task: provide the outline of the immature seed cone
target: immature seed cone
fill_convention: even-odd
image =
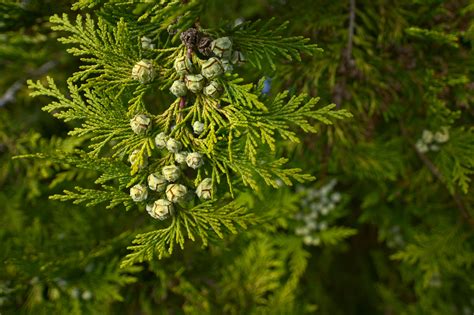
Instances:
[[[181,57],[176,58],[174,62],[174,68],[178,75],[185,75],[191,73],[192,73],[192,63],[190,59],[185,56],[181,56]]]
[[[205,178],[198,186],[196,190],[196,192],[197,196],[201,199],[207,200],[211,198],[212,196],[212,189],[213,191],[212,183],[212,179],[210,178]]]
[[[431,143],[434,139],[434,136],[432,132],[428,130],[423,130],[422,135],[422,137],[423,141],[427,144]]]
[[[170,88],[170,92],[176,96],[177,97],[182,97],[186,95],[187,93],[187,89],[186,85],[183,81],[177,80],[175,80]]]
[[[161,149],[166,147],[166,144],[169,137],[164,132],[160,132],[155,138],[155,143],[157,147]]]
[[[199,121],[195,121],[192,126],[193,128],[194,133],[198,135],[199,135],[204,131],[204,127],[205,127],[204,123],[203,123]]]
[[[132,77],[134,80],[138,80],[139,82],[143,84],[151,82],[155,77],[156,73],[154,68],[152,62],[144,59],[140,61],[136,64],[135,65],[132,70]]]
[[[448,141],[449,139],[449,131],[447,127],[443,127],[440,131],[437,131],[434,135],[434,140],[439,143],[444,143]]]
[[[167,181],[164,176],[159,173],[154,173],[149,175],[147,179],[148,185],[148,186],[151,190],[159,192],[163,192],[165,189],[168,182]]]
[[[167,181],[172,182],[176,181],[179,177],[181,173],[179,167],[178,167],[174,165],[168,165],[170,166],[166,166],[162,169],[162,173],[164,177]]]
[[[202,166],[204,162],[203,161],[201,153],[193,152],[189,154],[188,154],[186,158],[186,162],[188,166],[194,169],[196,169]]]
[[[422,141],[420,140],[416,142],[416,149],[421,153],[425,153],[429,150],[428,146]]]
[[[183,199],[187,193],[187,189],[186,186],[179,184],[171,184],[167,186],[166,191],[166,195],[168,200],[175,203]]]
[[[189,153],[185,151],[183,151],[175,153],[175,159],[176,163],[181,164],[185,164],[186,162],[186,158]]]
[[[135,117],[130,120],[130,124],[132,131],[136,134],[141,134],[145,133],[151,124],[151,120],[147,115],[143,114],[137,114]]]
[[[186,75],[185,80],[188,90],[194,93],[198,93],[203,89],[205,82],[205,78],[200,74],[196,74],[198,75]]]
[[[219,59],[213,57],[202,63],[201,74],[209,80],[211,80],[215,78],[224,73],[224,68]]]
[[[178,141],[172,138],[169,138],[166,143],[166,147],[170,152],[175,153],[179,152],[181,150],[182,146],[181,142]]]
[[[219,98],[221,94],[223,89],[220,83],[216,81],[212,81],[204,88],[203,92],[205,95],[215,99]]]
[[[231,59],[232,42],[229,37],[222,37],[215,40],[211,43],[211,49],[215,56],[220,57],[218,58]]]
[[[154,203],[146,205],[146,209],[150,216],[154,218],[159,220],[163,220],[167,218],[172,215],[173,215],[174,211],[174,209],[173,204],[169,201],[165,199],[158,199]]]
[[[130,195],[133,201],[138,202],[144,201],[147,198],[148,194],[147,188],[146,185],[142,184],[136,184],[138,185],[134,185],[130,190]]]

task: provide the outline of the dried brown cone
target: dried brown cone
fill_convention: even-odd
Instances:
[[[206,56],[211,56],[212,54],[211,46],[212,40],[211,38],[207,37],[201,37],[198,44],[198,49],[200,53]]]
[[[193,50],[197,45],[199,41],[200,36],[198,31],[194,28],[190,28],[185,31],[181,33],[180,38],[184,45],[189,49]]]

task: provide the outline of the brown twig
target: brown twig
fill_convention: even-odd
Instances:
[[[347,76],[352,74],[352,69],[354,66],[354,62],[352,56],[353,45],[353,41],[355,29],[355,17],[356,5],[355,0],[350,0],[349,13],[348,37],[347,44],[342,53],[341,63],[338,68],[338,72],[341,76],[340,80],[338,81],[333,90],[333,97],[336,108],[340,108],[342,102],[347,95],[346,87],[347,81]]]
[[[27,79],[25,78],[21,78],[13,83],[5,92],[0,99],[0,107],[4,106],[8,103],[14,101],[16,93],[22,88]],[[57,65],[57,61],[48,61],[34,71],[28,73],[28,76],[35,77],[41,76]]]
[[[353,41],[355,29],[355,17],[356,5],[355,0],[350,0],[349,11],[348,39],[347,44],[342,53],[342,59],[340,63],[337,71],[340,75],[339,79],[335,85],[332,92],[333,100],[336,105],[336,109],[340,109],[341,106],[344,99],[347,98],[348,94],[346,87],[347,83],[347,76],[351,74],[351,69],[354,65],[352,58]],[[325,148],[322,163],[323,177],[327,172],[329,161],[329,157],[332,151],[332,145],[328,143]]]
[[[348,31],[349,36],[348,37],[348,42],[346,52],[346,61],[349,63],[352,57],[352,52],[353,40],[355,25],[355,12],[356,8],[355,5],[355,0],[350,0],[349,22]]]

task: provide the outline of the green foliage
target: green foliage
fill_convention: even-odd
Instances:
[[[276,69],[275,58],[283,58],[289,60],[301,61],[300,53],[307,53],[311,54],[317,52],[321,53],[322,49],[313,44],[308,44],[308,39],[301,36],[293,37],[285,37],[285,31],[288,27],[289,21],[282,23],[278,23],[273,19],[266,21],[258,20],[254,22],[245,22],[237,26],[233,32],[231,32],[235,46],[244,53],[246,57],[252,65],[260,69],[262,68],[264,64],[268,64],[274,70]]]
[[[392,256],[393,259],[400,260],[410,265],[417,265],[417,269],[421,271],[423,279],[423,286],[427,287],[433,279],[441,274],[446,275],[457,275],[461,277],[465,276],[466,271],[472,269],[474,262],[474,255],[467,242],[471,236],[462,232],[458,229],[445,231],[445,230],[436,231],[433,235],[416,235],[414,242]]]
[[[357,230],[351,228],[341,227],[333,227],[329,229],[321,232],[320,235],[321,241],[325,244],[330,245],[334,245],[351,236],[355,235],[357,232]]]
[[[85,15],[85,20],[81,15],[77,15],[75,24],[71,23],[67,15],[60,17],[56,15],[52,17],[50,21],[54,25],[52,29],[58,31],[66,31],[72,34],[68,37],[64,37],[59,39],[63,44],[74,44],[76,47],[69,48],[68,52],[75,56],[81,57],[81,61],[87,64],[81,66],[81,71],[76,72],[71,78],[72,81],[86,80],[89,82],[83,87],[98,86],[107,87],[109,90],[115,88],[124,89],[129,85],[137,85],[131,78],[130,73],[135,61],[139,61],[139,55],[136,43],[129,40],[130,35],[124,22],[120,22],[114,28],[110,27],[104,20],[99,19],[97,25],[89,15]]]
[[[83,19],[79,14],[73,24],[65,13],[62,17],[52,16],[53,30],[69,32],[71,36],[60,38],[62,43],[75,45],[67,51],[81,58],[81,62],[88,63],[71,77],[68,84],[70,99],[61,93],[52,79],[47,78],[47,84],[28,82],[34,96],[49,96],[57,100],[42,108],[65,122],[80,121],[81,125],[69,132],[70,136],[88,138],[89,150],[83,157],[87,159],[97,158],[101,165],[100,156],[111,155],[107,162],[114,166],[105,169],[91,163],[85,165],[92,170],[105,172],[95,183],[101,185],[100,189],[75,187],[75,191],[65,190],[63,195],[54,195],[54,199],[93,206],[107,201],[110,209],[122,203],[128,210],[131,206],[131,199],[123,190],[138,182],[142,182],[146,175],[141,166],[150,158],[155,158],[153,138],[160,132],[170,130],[171,124],[176,124],[170,135],[181,141],[188,150],[204,152],[211,167],[204,171],[211,176],[213,183],[219,183],[221,175],[226,177],[229,190],[234,197],[234,176],[240,177],[242,184],[256,191],[260,190],[259,177],[265,184],[276,187],[276,179],[282,180],[287,185],[292,185],[292,179],[301,182],[314,178],[310,175],[303,174],[301,168],[285,168],[288,158],[274,158],[277,138],[298,142],[297,133],[291,129],[298,125],[304,132],[317,132],[314,120],[330,125],[334,119],[342,119],[352,116],[345,110],[335,110],[333,105],[317,108],[317,99],[305,95],[293,96],[287,101],[288,92],[284,92],[271,99],[259,95],[258,85],[242,84],[241,78],[227,76],[221,80],[225,90],[225,97],[220,101],[199,95],[185,108],[178,107],[178,102],[172,102],[168,108],[159,107],[163,112],[153,117],[153,131],[144,135],[136,135],[131,131],[128,120],[136,113],[147,110],[142,100],[149,87],[140,85],[131,75],[131,69],[140,58],[139,39],[131,35],[123,19],[113,29],[106,20],[99,18],[96,24],[89,14]],[[135,252],[126,260],[125,265],[152,259],[155,252],[161,258],[165,252],[171,253],[176,242],[183,249],[185,236],[193,241],[198,237],[207,246],[210,229],[222,238],[221,224],[235,234],[235,223],[243,227],[256,222],[246,209],[231,203],[223,207],[219,202],[215,205],[210,203],[194,206],[184,206],[172,220],[171,224],[166,228],[138,236],[135,246],[131,247]],[[264,54],[269,61],[271,51],[288,59],[299,58],[299,54],[315,50],[315,45],[304,45],[308,41],[299,36],[283,39],[280,33],[286,28],[286,24],[276,29],[272,41],[262,39],[270,33],[271,22],[262,26],[260,22],[250,25],[245,24],[235,34],[231,33],[236,46],[242,46],[245,54],[245,41],[261,42],[259,49],[254,52],[258,67]],[[184,54],[182,46],[166,45],[155,50],[154,64],[158,65],[158,78],[152,85],[167,86],[175,58]],[[138,149],[138,157],[133,164],[128,179],[122,171],[121,160]],[[207,126],[207,131],[198,138],[193,137],[188,127],[197,117]],[[150,174],[171,160],[173,155],[167,154],[145,168]],[[85,164],[78,159],[63,158],[59,154],[58,159],[81,167]],[[120,179],[118,187],[105,183],[104,178],[108,181]],[[198,65],[204,61],[194,55],[193,60]],[[268,144],[270,153],[261,149]],[[255,33],[256,26],[264,33]],[[198,179],[205,174],[198,173]]]
[[[188,210],[182,211],[173,216],[171,224],[166,228],[142,234],[137,235],[133,242],[135,245],[128,247],[133,252],[128,254],[122,264],[123,267],[131,266],[135,263],[147,260],[153,260],[156,255],[160,258],[167,253],[171,255],[176,244],[179,244],[182,250],[184,247],[185,237],[195,242],[198,237],[202,242],[204,246],[208,245],[208,241],[210,237],[209,232],[215,233],[220,238],[224,237],[223,228],[233,233],[237,233],[237,227],[246,228],[248,224],[253,224],[255,220],[254,216],[248,213],[245,208],[235,202],[231,202],[224,205],[207,202]]]
[[[451,34],[445,34],[445,33],[433,30],[428,30],[415,27],[410,27],[406,31],[409,35],[434,42],[450,46],[456,48],[458,47],[458,36]]]
[[[119,102],[102,93],[96,94],[90,90],[86,90],[81,94],[78,88],[71,83],[68,83],[70,99],[66,98],[59,90],[52,79],[48,78],[48,86],[46,87],[40,82],[34,83],[30,81],[29,84],[30,88],[35,89],[32,95],[45,95],[56,98],[58,100],[44,107],[43,110],[53,113],[55,117],[62,119],[66,122],[79,119],[82,123],[81,127],[77,127],[68,134],[73,136],[90,138],[91,143],[89,147],[93,156],[98,156],[104,148],[112,141],[117,141],[117,144],[112,148],[120,148],[117,154],[122,155],[138,142],[143,140],[135,138],[131,140],[132,134],[129,125],[126,108]],[[82,95],[84,95],[85,102]]]
[[[297,239],[281,239],[276,243],[266,238],[256,238],[233,263],[223,270],[223,275],[220,285],[224,289],[219,296],[226,304],[222,310],[230,314],[238,314],[242,312],[261,314],[266,314],[270,312],[283,313],[290,313],[295,310],[294,291],[299,280],[306,268],[308,254],[302,247]]]
[[[474,157],[472,153],[474,150],[474,131],[472,128],[467,130],[463,128],[459,128],[451,131],[450,140],[446,146],[443,146],[443,149],[436,158],[435,164],[439,166],[440,171],[443,175],[450,190],[454,191],[456,186],[459,186],[463,192],[467,194],[469,192],[469,188],[472,177],[474,165]]]

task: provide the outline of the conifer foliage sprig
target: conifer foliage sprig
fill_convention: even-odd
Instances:
[[[60,41],[65,44],[71,44],[75,46],[67,49],[68,52],[75,56],[79,56],[85,64],[81,66],[81,70],[76,72],[72,77],[72,81],[87,80],[86,86],[97,84],[114,88],[118,87],[121,88],[132,83],[129,73],[130,68],[135,60],[139,58],[138,50],[134,42],[130,41],[130,35],[124,22],[121,21],[113,28],[100,18],[95,22],[90,15],[77,15],[75,22],[71,22],[66,14],[61,17],[56,15],[51,17],[52,29],[58,31],[65,31],[71,34],[69,36],[60,38]]]
[[[127,266],[172,253],[177,244],[183,249],[185,239],[200,240],[206,246],[213,235],[223,238],[225,229],[233,233],[259,221],[250,209],[233,200],[236,192],[248,187],[257,192],[262,184],[276,187],[277,179],[288,185],[313,179],[301,169],[287,167],[288,158],[276,155],[278,143],[282,141],[300,142],[295,128],[311,133],[318,132],[318,123],[327,124],[352,116],[345,110],[336,110],[334,105],[317,107],[318,98],[281,92],[272,97],[261,94],[263,81],[248,83],[235,71],[247,61],[259,70],[265,62],[276,70],[276,58],[299,61],[301,53],[314,53],[318,48],[301,37],[284,37],[285,23],[274,29],[275,21],[246,23],[231,30],[204,30],[199,27],[179,30],[182,43],[176,43],[172,34],[161,32],[159,41],[131,33],[124,18],[115,24],[107,19],[77,16],[75,22],[65,15],[52,17],[53,29],[70,33],[59,40],[74,47],[67,49],[84,63],[68,82],[68,93],[62,93],[50,77],[46,82],[28,82],[34,96],[43,95],[57,99],[43,108],[58,118],[75,124],[69,136],[86,138],[89,144],[83,151],[67,156],[60,153],[52,160],[98,171],[101,175],[92,187],[76,187],[52,198],[90,205],[106,202],[110,208],[122,204],[129,210],[135,203],[153,218],[162,220],[171,217],[165,227],[138,235],[123,265]],[[163,101],[157,105],[147,99],[158,94]],[[142,15],[142,22],[148,18]]]
[[[291,60],[301,61],[300,53],[312,54],[317,52],[321,53],[322,49],[318,48],[316,44],[308,44],[309,40],[302,36],[286,37],[283,35],[288,26],[289,21],[277,24],[274,18],[267,21],[262,20],[245,22],[238,26],[232,34],[235,42],[248,56],[249,62],[254,66],[261,69],[266,63],[274,70],[276,69],[275,58],[281,58]]]

